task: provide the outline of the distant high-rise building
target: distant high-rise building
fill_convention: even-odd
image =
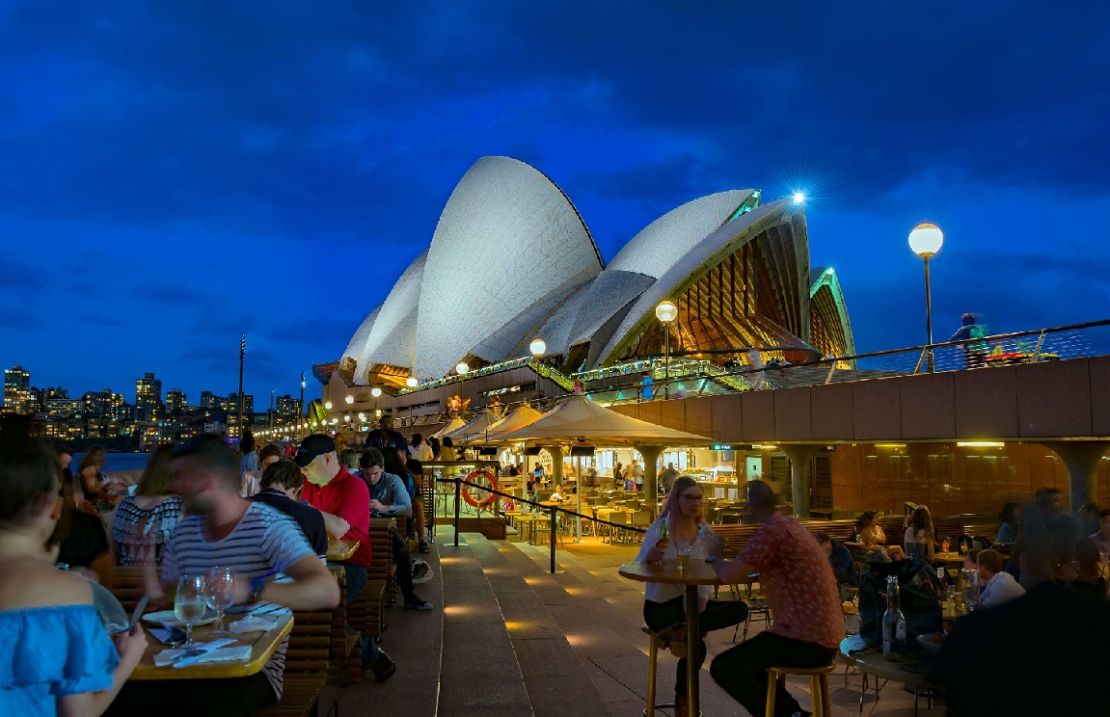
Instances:
[[[162,382],[155,378],[154,373],[148,372],[136,382],[135,419],[143,421],[153,420],[161,414],[162,404],[161,396],[162,392]]]
[[[168,414],[183,413],[188,410],[187,398],[185,393],[181,389],[175,388],[167,393],[166,398],[166,409]]]
[[[215,396],[211,391],[202,391],[200,395],[200,408],[203,409],[214,410],[219,408],[219,397]]]
[[[253,413],[253,395],[244,393],[243,408],[244,421],[249,420],[249,416]],[[239,408],[238,401],[239,399],[237,391],[228,396],[225,406],[228,413],[237,413]]]
[[[103,391],[98,391],[86,392],[81,399],[84,405],[83,409],[83,413],[86,418],[93,417],[111,417],[113,406],[113,393],[110,388]]]
[[[289,395],[283,395],[276,398],[276,415],[284,417],[294,417],[300,415],[300,400]]]
[[[36,401],[30,387],[30,372],[18,365],[4,371],[4,393],[3,408],[4,412],[22,414],[34,413]]]

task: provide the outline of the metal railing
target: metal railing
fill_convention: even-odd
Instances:
[[[714,393],[729,393],[746,390],[768,390],[921,374],[927,370],[929,355],[933,357],[933,372],[941,372],[1070,359],[1110,353],[1110,319],[1084,323],[996,334],[975,338],[835,357],[794,364],[772,362],[760,368],[747,366],[730,370],[716,367],[701,376],[683,376],[654,379],[654,397],[683,398]],[[592,387],[586,393],[609,404],[642,401],[640,395],[605,397],[606,391],[617,391],[616,387]]]
[[[461,490],[464,485],[516,502],[532,506],[538,511],[545,511],[549,513],[550,573],[556,574],[556,557],[558,526],[557,518],[559,513],[591,521],[596,525],[604,525],[623,531],[645,534],[645,529],[626,524],[622,524],[587,515],[561,507],[543,505],[539,502],[516,496],[487,486],[456,478],[436,478],[436,483],[454,484],[454,547],[459,547],[459,541],[461,513]],[[595,527],[594,534],[598,534]]]

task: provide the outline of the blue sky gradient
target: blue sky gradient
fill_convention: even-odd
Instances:
[[[1110,83],[1109,4],[1088,2],[1057,11],[1032,2],[836,3],[553,3],[148,3],[134,2],[57,6],[29,1],[0,4],[0,364],[24,364],[37,386],[63,385],[78,393],[107,386],[133,396],[134,378],[149,370],[196,401],[199,390],[234,391],[239,334],[248,333],[247,391],[296,393],[299,371],[338,357],[355,328],[430,240],[440,211],[458,179],[479,156],[505,153],[541,168],[573,199],[607,260],[641,227],[678,204],[717,190],[759,187],[767,199],[806,189],[812,263],[837,267],[862,351],[922,342],[921,263],[909,252],[905,235],[918,220],[936,221],[946,232],[946,246],[934,263],[936,334],[947,335],[963,311],[977,311],[995,331],[1037,327],[1110,317],[1110,254],[1105,223],[1110,207]]]

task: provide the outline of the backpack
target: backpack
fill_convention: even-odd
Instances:
[[[906,619],[907,633],[907,644],[912,649],[916,648],[915,636],[940,632],[942,628],[942,613],[939,596],[944,589],[931,565],[916,556],[905,560],[891,563],[868,563],[867,571],[861,576],[859,593],[860,637],[871,647],[881,647],[882,616],[886,609],[886,600],[881,593],[885,593],[887,575],[894,574],[898,579],[900,590],[900,607]]]

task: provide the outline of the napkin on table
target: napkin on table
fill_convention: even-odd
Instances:
[[[251,645],[241,645],[229,646],[236,640],[227,638],[222,638],[203,643],[196,643],[196,647],[202,650],[202,654],[184,657],[187,653],[184,648],[163,650],[153,656],[154,666],[161,667],[171,665],[175,668],[180,668],[202,663],[245,661],[251,656]]]

